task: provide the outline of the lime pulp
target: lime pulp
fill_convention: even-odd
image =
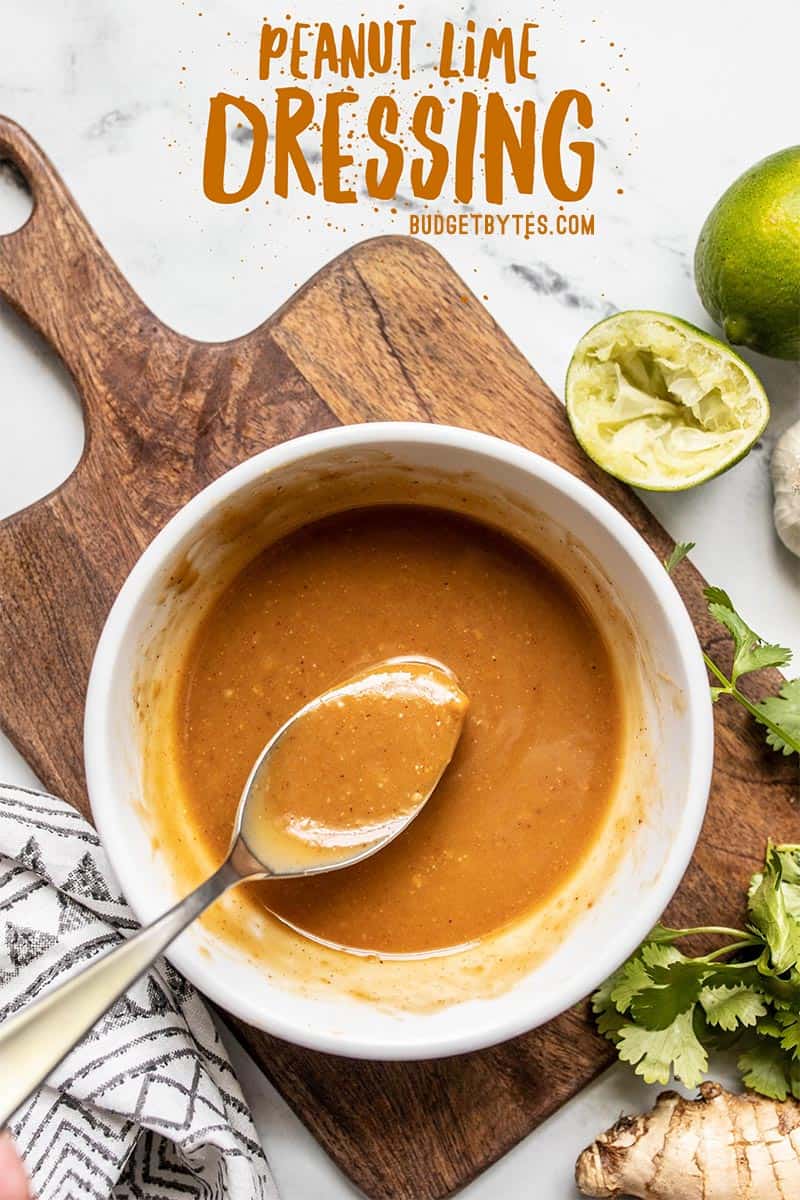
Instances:
[[[566,407],[573,432],[587,454],[607,472],[636,487],[653,490],[684,490],[711,479],[741,459],[759,437],[769,418],[769,403],[761,382],[749,366],[728,346],[681,319],[659,312],[627,311],[613,315],[591,328],[578,343],[567,372]]]

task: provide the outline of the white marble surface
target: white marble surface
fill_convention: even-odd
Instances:
[[[550,0],[537,5],[473,0],[458,12],[486,21],[534,19],[540,23],[539,77],[529,94],[543,99],[562,86],[586,87],[595,100],[598,176],[589,207],[598,215],[595,239],[489,240],[441,237],[435,243],[557,391],[577,337],[611,306],[662,308],[709,326],[692,286],[691,255],[700,224],[717,194],[748,164],[797,139],[792,83],[796,76],[798,8],[791,0],[775,0],[757,10],[749,3],[674,5],[667,11],[627,0],[597,6],[587,0]],[[24,124],[49,152],[119,265],[156,313],[181,330],[202,338],[227,338],[255,325],[330,257],[362,236],[406,229],[406,212],[364,204],[327,211],[320,203],[266,203],[266,188],[249,207],[214,208],[201,194],[200,169],[207,98],[222,89],[258,98],[268,93],[256,78],[258,31],[263,14],[242,0],[62,1],[58,6],[3,0],[0,110]],[[778,545],[771,526],[767,459],[775,435],[800,415],[797,370],[753,357],[773,402],[773,421],[760,446],[735,471],[686,495],[651,497],[651,505],[674,536],[698,542],[694,558],[709,579],[726,587],[755,626],[800,651],[800,564]],[[0,517],[55,487],[77,461],[84,437],[81,416],[65,372],[18,319],[0,305]],[[498,1200],[532,1194],[543,1200],[571,1200],[574,1153],[623,1109],[643,1105],[647,1090],[615,1068],[466,1190],[469,1200]],[[355,1195],[244,1054],[233,1048],[284,1200],[334,1200]],[[422,32],[457,14],[444,0],[408,1],[402,15],[417,18]],[[398,16],[397,8],[376,0],[337,0],[335,19]],[[331,7],[316,0],[297,0],[272,16],[331,20]],[[0,777],[32,783],[32,775],[7,743],[0,741]],[[11,227],[24,206],[20,194],[0,186],[0,231]]]

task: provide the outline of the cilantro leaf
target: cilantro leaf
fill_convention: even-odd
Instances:
[[[624,971],[624,966],[607,979],[593,994],[591,1000],[593,1010],[599,1032],[613,1042],[617,1041],[617,1034],[625,1019],[622,1013],[618,1011],[612,998],[614,990]]]
[[[800,845],[788,844],[775,845],[775,850],[779,854],[781,861],[782,875],[784,884],[800,885]]]
[[[767,1039],[773,1039],[778,1042],[782,1041],[783,1034],[783,1030],[775,1018],[771,1016],[768,1016],[760,1022],[756,1032],[758,1036]]]
[[[782,866],[781,853],[773,844],[767,849],[767,861],[760,880],[747,902],[751,921],[764,937],[769,951],[769,967],[777,976],[798,965],[800,958],[800,926],[789,910],[782,890]]]
[[[600,1034],[616,1045],[619,1039],[619,1033],[626,1021],[625,1015],[621,1013],[612,1005],[597,1015],[596,1021],[598,1030]]]
[[[785,1100],[792,1089],[792,1081],[790,1073],[790,1058],[786,1051],[775,1041],[754,1037],[748,1049],[738,1060],[738,1065],[743,1081],[747,1087],[768,1097],[778,1100]]]
[[[641,990],[651,986],[652,981],[644,961],[639,955],[631,959],[622,967],[618,973],[617,981],[611,993],[611,998],[618,1012],[625,1014],[629,1009],[634,998]]]
[[[630,958],[596,990],[592,997],[592,1009],[599,1016],[612,1008],[622,1015],[627,1012],[635,995],[643,989],[652,986],[653,981],[648,970],[648,965],[663,965],[683,958],[680,952],[669,944],[664,944],[668,938],[672,941],[678,934],[674,931],[669,931],[657,925],[636,953]],[[650,942],[653,937],[663,940]]]
[[[629,1021],[627,1014],[633,999],[644,990],[653,987],[650,966],[660,966],[684,959],[681,953],[671,945],[657,942],[647,942],[608,979],[592,995],[592,1007],[596,1017],[597,1026],[600,1033],[616,1044],[622,1027]],[[653,932],[656,936],[664,935],[668,932],[657,926]],[[674,936],[670,930],[669,937]]]
[[[751,629],[736,611],[730,598],[724,589],[709,587],[704,590],[710,614],[730,632],[734,642],[734,657],[731,673],[731,682],[734,686],[740,676],[767,667],[782,667],[791,660],[791,651],[778,645],[765,643],[762,638]]]
[[[779,862],[781,878],[780,889],[787,912],[795,921],[800,922],[800,847],[792,845],[777,845],[771,847]],[[753,895],[755,891],[755,880],[761,881],[764,873],[753,877],[753,885],[749,894]]]
[[[597,1016],[605,1011],[610,1007],[613,1007],[612,996],[612,992],[616,981],[620,974],[619,970],[606,979],[602,985],[591,995],[591,1003],[593,1011]]]
[[[796,1060],[800,1057],[800,1013],[792,1010],[780,1010],[776,1015],[778,1023],[783,1028],[783,1035],[781,1039],[781,1044],[784,1049],[791,1052]]]
[[[610,1008],[614,1008],[612,996],[615,985],[621,974],[623,968],[621,968],[613,974],[592,994],[591,1003],[593,1011],[596,1015],[600,1015]]]
[[[639,991],[631,1002],[631,1013],[636,1022],[651,1030],[663,1030],[672,1024],[679,1015],[694,1008],[709,970],[704,962],[683,960],[664,966],[653,966],[649,972],[654,985]]]
[[[753,1026],[767,1013],[767,1002],[763,994],[742,984],[738,984],[732,987],[705,987],[700,991],[699,999],[708,1023],[727,1032],[732,1032],[740,1026],[749,1027]]]
[[[709,605],[714,603],[724,608],[733,610],[733,605],[729,595],[724,589],[716,587],[710,586],[704,589],[704,595]]]
[[[692,542],[680,542],[675,544],[670,554],[664,562],[664,566],[667,572],[671,574],[681,562],[695,547],[696,543]]]
[[[769,746],[785,755],[800,753],[800,679],[785,683],[779,694],[755,704],[736,687],[740,676],[769,667],[778,668],[785,666],[793,656],[788,648],[769,643],[748,626],[736,610],[728,593],[723,588],[707,587],[704,591],[710,615],[730,633],[735,645],[730,679],[706,652],[703,656],[708,670],[716,678],[710,689],[713,703],[728,695],[743,706],[767,729],[766,740]],[[676,544],[663,564],[670,574],[694,547],[696,543],[687,542]]]
[[[756,872],[751,877],[747,893],[748,905],[759,888],[764,878],[763,872]]]
[[[618,1053],[621,1060],[634,1065],[636,1072],[648,1083],[669,1083],[671,1071],[689,1087],[695,1087],[702,1079],[707,1067],[707,1053],[695,1033],[693,1025],[693,1010],[679,1014],[669,1026],[661,1030],[650,1030],[634,1025],[623,1025],[619,1033]]]
[[[784,683],[778,695],[765,698],[756,705],[756,719],[761,721],[760,713],[774,726],[778,726],[781,731],[785,731],[785,736],[771,728],[767,734],[767,741],[770,746],[786,755],[795,752],[800,741],[800,678]],[[795,744],[790,744],[789,737]]]

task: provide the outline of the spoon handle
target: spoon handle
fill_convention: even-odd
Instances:
[[[182,931],[233,883],[240,881],[241,877],[227,859],[212,876],[160,918],[3,1023],[0,1033],[0,1129],[112,1005],[150,966]]]

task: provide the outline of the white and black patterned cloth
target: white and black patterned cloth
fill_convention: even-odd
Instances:
[[[119,1001],[82,1044],[64,1061],[47,1085],[15,1114],[11,1127],[38,1200],[270,1200],[278,1196],[232,1067],[208,1012],[196,991],[164,959]],[[61,800],[25,789],[0,785],[0,1021],[4,1021],[51,986],[64,980],[138,926],[115,881],[96,834],[75,809]]]

